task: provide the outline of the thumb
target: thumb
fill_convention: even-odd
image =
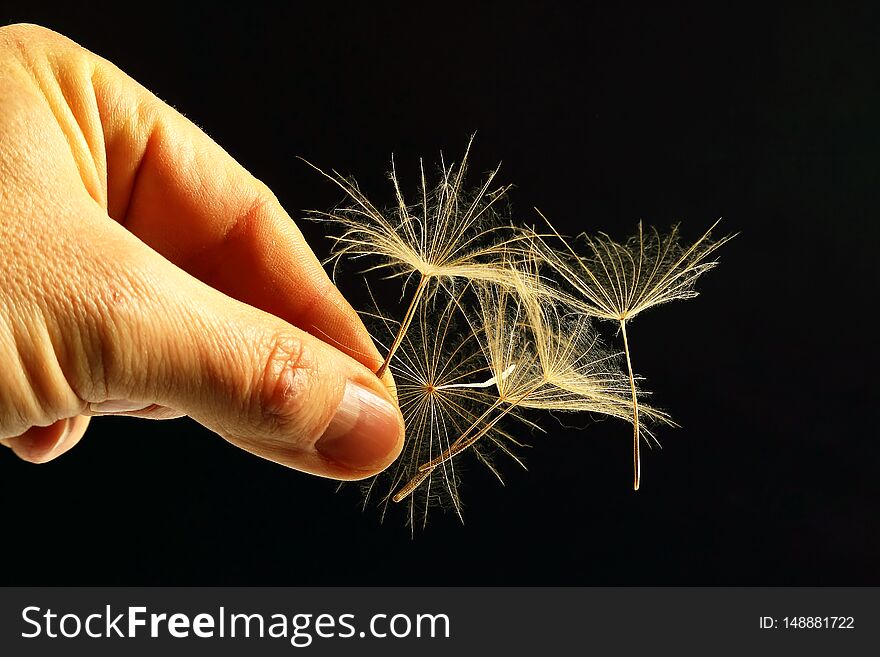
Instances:
[[[102,315],[91,323],[98,328],[92,351],[97,366],[83,368],[89,372],[102,372],[104,382],[91,382],[88,396],[80,395],[94,412],[121,402],[132,402],[132,407],[154,404],[179,410],[244,450],[299,470],[336,479],[360,479],[381,471],[397,457],[403,445],[403,420],[385,385],[364,365],[306,332],[270,314],[233,299],[195,279],[141,244],[126,244],[140,252],[134,260],[147,265],[129,264],[118,269],[117,282],[104,288],[105,301],[93,305]]]

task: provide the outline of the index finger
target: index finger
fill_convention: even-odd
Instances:
[[[92,189],[93,198],[104,203],[108,214],[159,253],[184,270],[231,297],[271,313],[333,345],[375,371],[383,361],[358,315],[335,287],[296,226],[272,192],[194,124],[108,62],[60,37],[75,54],[61,60],[71,63],[59,78],[64,99],[69,106],[96,162],[95,171],[105,171],[106,189]],[[61,44],[52,44],[52,52]]]

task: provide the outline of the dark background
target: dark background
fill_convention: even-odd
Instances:
[[[384,174],[393,151],[406,188],[413,190],[418,157],[458,156],[475,129],[474,173],[503,161],[501,179],[516,183],[512,204],[527,221],[536,204],[565,232],[602,229],[623,238],[640,218],[663,227],[681,219],[686,237],[695,237],[716,218],[741,235],[721,251],[721,265],[699,282],[701,297],[644,313],[630,327],[636,369],[683,428],[660,433],[664,448],[644,454],[642,491],[631,491],[630,432],[625,424],[606,422],[573,431],[551,424],[528,455],[529,473],[505,463],[506,488],[475,466],[465,475],[465,525],[442,513],[413,539],[398,518],[379,526],[375,510],[360,511],[358,492],[248,456],[186,419],[162,424],[115,417],[96,420],[82,444],[56,462],[36,467],[0,451],[2,584],[649,584],[880,585],[877,474],[880,450],[874,418],[876,251],[880,213],[880,37],[873,8],[804,3],[752,11],[694,5],[605,7],[603,2],[547,7],[542,3],[424,4],[337,6],[309,1],[275,12],[247,2],[230,11],[195,3],[170,11],[141,3],[110,11],[73,2],[64,10],[30,3],[0,7],[0,22],[34,21],[59,31],[106,57],[191,118],[274,190],[293,216],[338,202],[338,192],[294,156],[357,175],[363,189],[382,200],[392,198]],[[330,246],[313,223],[301,226],[319,255]]]

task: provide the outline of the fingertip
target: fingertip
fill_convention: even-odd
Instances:
[[[66,438],[69,430],[69,421],[64,419],[45,427],[32,427],[20,435],[9,439],[9,444],[15,454],[21,459],[28,462],[38,464],[51,460],[51,455],[56,448],[60,446]]]
[[[19,436],[7,439],[6,443],[18,457],[25,461],[36,464],[47,463],[73,448],[84,435],[89,423],[89,417],[77,416],[72,418],[63,419],[45,427],[32,427]]]

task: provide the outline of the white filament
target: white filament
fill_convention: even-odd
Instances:
[[[455,388],[486,388],[496,384],[499,377],[494,376],[484,382],[468,383],[463,383],[447,384],[435,387],[439,390]],[[502,382],[516,369],[516,365],[514,362],[499,375]]]

